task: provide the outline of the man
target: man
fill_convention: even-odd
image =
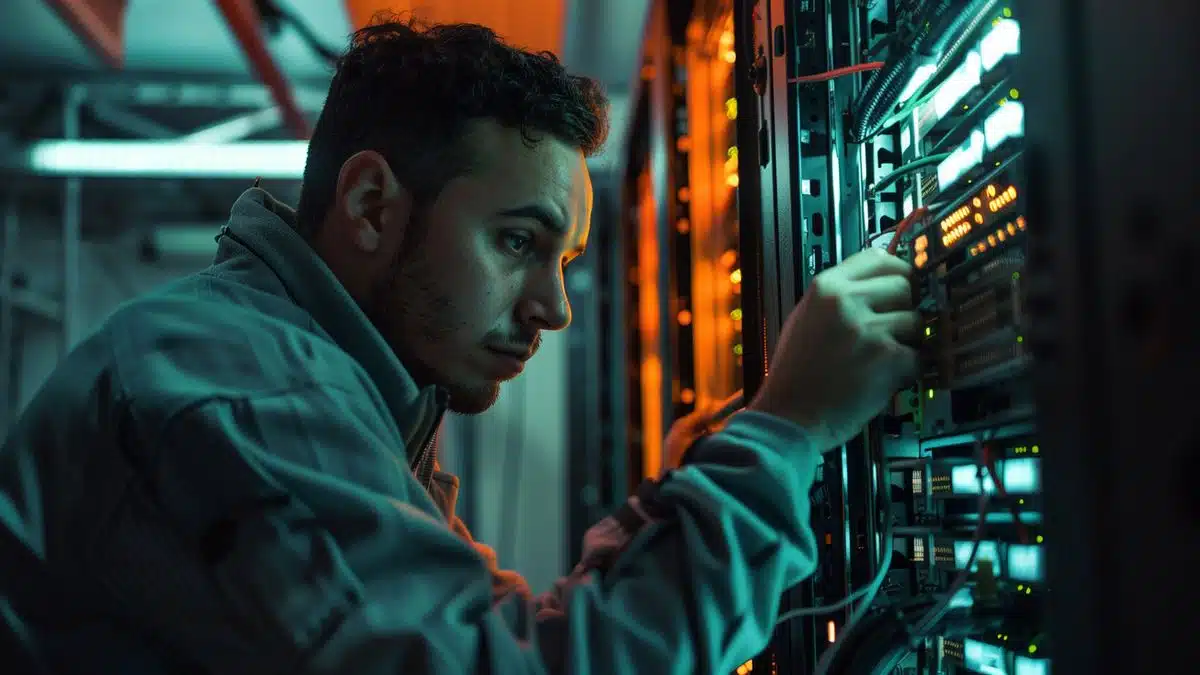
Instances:
[[[78,673],[669,673],[730,671],[769,641],[782,591],[812,573],[816,549],[808,519],[808,492],[819,456],[855,433],[915,369],[912,350],[902,345],[916,330],[905,263],[877,251],[864,253],[821,275],[783,330],[769,379],[745,411],[690,450],[687,466],[643,487],[622,510],[588,532],[585,558],[553,591],[534,599],[470,537],[453,512],[457,480],[439,471],[430,449],[444,409],[475,414],[493,405],[501,382],[518,376],[544,331],[564,329],[571,320],[562,271],[587,245],[592,196],[585,160],[605,136],[605,103],[594,82],[566,74],[555,59],[506,46],[484,27],[387,23],[360,32],[338,69],[313,137],[297,214],[253,188],[235,203],[212,267],[124,306],[64,361],[20,419],[0,454],[2,614],[25,662]]]

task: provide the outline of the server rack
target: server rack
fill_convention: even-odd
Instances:
[[[856,439],[826,456],[813,497],[813,521],[822,549],[818,571],[784,600],[796,617],[781,624],[769,650],[754,665],[773,672],[1043,673],[1049,671],[1047,627],[1041,456],[1044,444],[1034,414],[1028,332],[1047,318],[1025,308],[1025,297],[1037,297],[1024,276],[1029,261],[1027,212],[1021,82],[1017,69],[1022,8],[1011,2],[980,0],[902,0],[866,2],[823,0],[745,0],[734,5],[745,66],[739,69],[739,110],[757,113],[740,120],[739,138],[754,137],[758,171],[743,161],[742,223],[760,223],[743,241],[761,256],[759,287],[764,369],[783,319],[821,270],[868,246],[888,247],[918,268],[919,303],[927,318],[921,378]]]
[[[734,40],[744,386],[748,398],[760,387],[782,322],[816,273],[867,246],[888,247],[918,267],[919,302],[929,321],[920,383],[900,395],[860,437],[826,457],[813,494],[814,523],[822,549],[819,572],[786,595],[783,611],[799,614],[779,625],[769,649],[738,673],[1004,673],[1176,672],[1197,626],[1188,572],[1200,564],[1196,437],[1187,393],[1200,365],[1200,326],[1189,302],[1200,286],[1193,264],[1200,242],[1188,196],[1197,182],[1197,90],[1189,64],[1200,62],[1191,34],[1200,6],[1157,0],[1138,4],[1075,0],[734,0],[731,5]],[[926,29],[945,38],[908,69],[881,116],[864,113],[863,100],[905,42]],[[664,160],[657,195],[667,197],[681,175],[677,161]],[[661,95],[674,96],[689,73],[673,71]],[[1132,35],[1155,36],[1134,49],[1112,49]],[[656,146],[670,158],[670,130]],[[676,129],[669,114],[657,128]]]

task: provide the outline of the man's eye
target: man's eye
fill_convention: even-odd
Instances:
[[[519,232],[511,232],[503,234],[502,239],[503,245],[513,253],[522,254],[526,252],[532,242],[532,238],[526,234]]]

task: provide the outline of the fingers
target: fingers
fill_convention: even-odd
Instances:
[[[919,340],[921,325],[921,315],[915,311],[892,311],[877,314],[873,322],[875,327],[880,329],[901,345],[909,345],[916,344]]]
[[[854,294],[870,308],[876,312],[883,313],[913,309],[914,301],[911,280],[906,276],[892,274],[865,279],[855,282],[851,288]]]
[[[892,353],[888,356],[899,387],[908,384],[918,376],[920,360],[918,351],[911,347],[897,343],[892,346]]]
[[[913,272],[913,268],[909,263],[880,249],[868,248],[846,259],[832,270],[838,271],[848,279],[858,280],[890,275],[910,276]]]

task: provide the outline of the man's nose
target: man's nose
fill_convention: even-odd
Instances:
[[[564,329],[570,324],[572,316],[561,273],[560,271],[551,279],[539,284],[540,288],[533,288],[520,305],[518,318],[523,324],[541,330],[555,331]]]

